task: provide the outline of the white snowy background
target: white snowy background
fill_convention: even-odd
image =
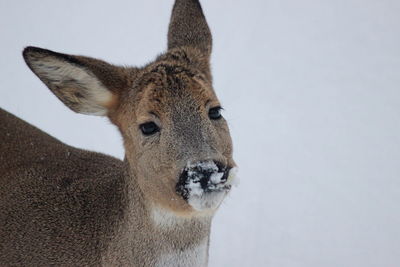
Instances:
[[[235,157],[240,169],[241,184],[225,202],[214,219],[211,239],[210,266],[333,267],[400,267],[400,0],[203,0],[202,4],[214,36],[213,67],[215,88],[226,110],[224,115],[229,120],[235,147]],[[173,0],[86,1],[22,0],[9,1],[0,0],[0,107],[12,112],[70,145],[103,152],[123,158],[121,139],[116,130],[106,119],[75,114],[63,105],[24,64],[21,53],[24,46],[33,45],[61,52],[98,57],[115,64],[144,65],[166,48],[167,27]]]

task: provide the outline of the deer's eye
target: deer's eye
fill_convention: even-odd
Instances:
[[[211,108],[208,113],[210,119],[214,120],[218,120],[219,119],[222,117],[221,112],[222,108],[220,107],[213,107],[215,108]]]
[[[147,136],[152,135],[160,131],[160,128],[153,122],[148,122],[140,125],[140,130],[141,130],[143,134]]]

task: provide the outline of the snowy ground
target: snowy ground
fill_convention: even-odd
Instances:
[[[203,5],[214,35],[213,69],[216,89],[226,110],[225,115],[230,121],[241,183],[225,202],[214,220],[211,239],[210,266],[337,267],[400,267],[400,1],[396,0],[302,0],[203,0]],[[27,0],[10,1],[0,0],[0,106],[14,113],[69,144],[122,157],[121,139],[105,119],[74,114],[61,104],[24,64],[20,54],[25,45],[35,45],[58,51],[100,57],[116,64],[144,64],[165,48],[167,25],[173,0],[79,1]]]

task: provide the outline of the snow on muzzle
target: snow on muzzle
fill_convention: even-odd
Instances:
[[[176,192],[191,204],[195,209],[200,210],[211,208],[215,208],[215,206],[219,205],[226,193],[231,189],[233,180],[234,173],[230,168],[225,166],[220,163],[209,160],[210,161],[202,161],[194,163],[188,163],[180,175],[179,180],[176,186]]]

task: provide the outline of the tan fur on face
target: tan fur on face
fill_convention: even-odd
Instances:
[[[217,160],[229,166],[235,166],[231,156],[231,143],[228,129],[224,120],[216,121],[211,121],[208,116],[208,108],[219,106],[219,102],[211,86],[210,82],[204,74],[189,66],[173,60],[162,60],[151,64],[144,68],[137,88],[133,88],[124,98],[120,106],[119,116],[114,119],[124,135],[124,140],[127,158],[142,189],[150,199],[150,201],[181,214],[187,214],[195,213],[192,207],[179,195],[174,191],[180,174],[188,161],[197,161],[210,159]],[[161,132],[149,137],[144,137],[139,129],[139,124],[153,120],[161,128]],[[196,125],[192,125],[190,121],[182,122],[186,118],[193,118]],[[176,121],[179,116],[181,127],[176,129]],[[195,139],[195,142],[181,141],[185,139]],[[188,142],[187,147],[181,147],[182,142]],[[185,131],[190,131],[186,133],[193,136],[184,136]],[[199,128],[192,132],[190,128]],[[168,58],[167,54],[164,58]]]

